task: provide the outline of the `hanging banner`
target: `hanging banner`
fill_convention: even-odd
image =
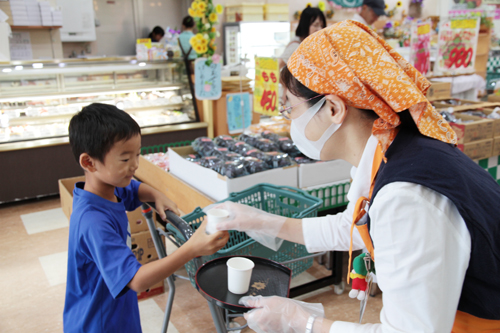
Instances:
[[[432,23],[430,19],[422,21],[420,20],[412,23],[410,42],[410,63],[421,73],[425,75],[429,72],[430,68],[430,49],[431,31]]]
[[[254,99],[254,111],[262,114],[271,116],[278,115],[279,97],[279,69],[278,60],[274,58],[264,57],[255,57],[255,76]]]
[[[475,62],[479,29],[480,23],[480,18],[459,18],[445,19],[440,24],[438,43],[438,55],[436,63],[436,73],[448,75],[473,73],[475,70]]]
[[[234,134],[243,132],[247,128],[251,125],[252,117],[252,110],[250,94],[248,93],[233,93],[231,94],[227,94],[226,97],[227,121],[229,134]]]
[[[222,93],[221,72],[221,62],[216,63],[212,62],[208,67],[206,64],[207,58],[199,58],[195,60],[194,68],[195,82],[195,95],[196,99],[201,100],[216,100],[220,98]]]

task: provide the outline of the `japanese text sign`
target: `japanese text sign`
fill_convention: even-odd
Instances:
[[[279,68],[277,59],[265,57],[255,57],[255,76],[254,99],[254,111],[266,115],[278,115],[279,97]]]
[[[413,23],[411,28],[410,51],[410,56],[411,64],[421,73],[425,75],[430,69],[430,51],[431,29],[431,20],[420,21],[420,20]]]
[[[210,65],[206,65],[207,58],[198,58],[195,62],[194,66],[195,82],[195,97],[199,100],[216,100],[220,98],[222,93],[221,70],[221,64],[212,62]]]
[[[474,67],[476,54],[478,37],[480,18],[476,17],[472,18],[454,18],[442,21],[440,25],[438,44],[438,55],[436,65],[437,72],[440,74],[460,74],[471,73],[475,71]]]

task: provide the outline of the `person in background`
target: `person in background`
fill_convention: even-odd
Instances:
[[[299,23],[296,29],[295,36],[289,43],[282,54],[279,58],[279,69],[281,70],[286,64],[288,60],[293,53],[298,47],[302,41],[310,35],[326,27],[326,19],[322,11],[319,8],[307,7],[301,12]],[[285,105],[286,97],[286,89],[283,85],[282,89],[284,90],[280,93],[281,99],[281,103]]]
[[[384,0],[364,0],[360,13],[356,13],[352,19],[352,20],[363,24],[369,26],[373,24],[381,16],[386,16],[385,9],[385,4]]]
[[[160,42],[160,40],[164,37],[165,33],[164,29],[159,26],[156,26],[148,36],[148,38],[150,38],[152,42]]]
[[[197,58],[197,54],[192,48],[190,44],[190,40],[194,35],[193,31],[195,23],[193,17],[187,15],[182,22],[182,32],[179,36],[179,43],[181,50],[183,56],[188,58],[188,60],[193,60]]]

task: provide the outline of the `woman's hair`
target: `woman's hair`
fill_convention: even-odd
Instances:
[[[296,29],[296,36],[304,39],[309,36],[309,29],[312,23],[319,17],[323,23],[323,28],[327,27],[326,26],[326,19],[323,13],[319,8],[307,7],[301,12],[299,23]]]
[[[310,108],[318,101],[315,99],[311,99],[319,95],[319,93],[313,91],[308,88],[295,78],[290,72],[286,66],[281,70],[280,77],[280,81],[293,95],[306,100],[310,100],[307,103]],[[367,119],[374,120],[380,117],[372,110],[358,109],[363,111],[362,116]]]
[[[182,24],[183,26],[187,28],[193,28],[195,24],[193,17],[189,16],[187,16],[183,19]]]
[[[151,38],[153,34],[157,34],[163,36],[165,35],[165,33],[164,29],[159,26],[155,26],[157,27],[154,27],[152,31],[149,35],[149,38]]]

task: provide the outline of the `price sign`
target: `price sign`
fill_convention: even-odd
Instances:
[[[212,62],[208,67],[206,64],[207,58],[198,58],[195,62],[194,66],[195,82],[195,97],[200,100],[216,100],[220,98],[222,93],[221,72],[221,63],[217,63]]]
[[[279,97],[279,69],[278,60],[273,58],[260,57],[256,57],[255,60],[256,67],[255,72],[254,105],[254,111],[263,114],[272,116],[273,115],[278,115]]]
[[[437,74],[463,74],[475,72],[475,62],[479,29],[480,17],[474,17],[472,18],[454,18],[441,22],[440,26],[438,42],[438,55],[436,63]]]
[[[431,29],[431,21],[427,20],[423,21],[420,20],[413,23],[412,25],[410,43],[410,59],[411,63],[417,70],[423,74],[427,74],[430,69],[430,51]]]

